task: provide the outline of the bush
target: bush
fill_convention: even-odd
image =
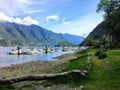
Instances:
[[[108,49],[103,49],[103,52],[106,52],[107,50]]]
[[[101,52],[98,57],[98,59],[103,59],[107,57],[107,54],[103,52]]]
[[[100,50],[96,52],[95,55],[95,56],[99,56],[101,52],[101,50]]]
[[[100,50],[96,52],[95,55],[96,56],[98,56],[98,59],[103,59],[107,57],[107,54],[104,52]]]

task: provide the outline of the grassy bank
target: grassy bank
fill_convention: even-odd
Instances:
[[[120,82],[120,50],[108,50],[104,53],[107,53],[107,58],[105,59],[98,59],[98,58],[94,56],[95,51],[92,51],[90,52],[93,57],[92,66],[93,64],[92,69],[89,75],[88,79],[81,82],[85,86],[85,90],[120,90],[120,84],[119,86]]]
[[[72,60],[71,61],[63,70],[62,68],[62,72],[71,70],[76,69],[83,69],[85,65],[86,57],[86,53],[89,52],[92,57],[93,61],[92,59],[92,69],[88,75],[88,77],[86,78],[81,77],[76,75],[77,76],[72,77],[68,76],[68,77],[57,78],[53,80],[48,81],[44,83],[45,86],[54,85],[65,84],[69,85],[73,87],[77,87],[81,85],[83,85],[85,90],[120,90],[120,84],[119,86],[120,82],[120,50],[108,50],[103,53],[106,53],[107,54],[107,58],[103,59],[97,59],[99,58],[95,56],[96,51],[100,50],[98,49],[91,49],[93,50],[89,50],[80,52],[78,53],[82,53],[78,55],[82,55],[81,57],[76,59]]]
[[[82,77],[79,75],[75,75],[73,76],[67,76],[55,78],[51,80],[48,80],[42,83],[42,85],[46,86],[44,87],[48,86],[57,85],[64,84],[74,87],[82,85],[81,84],[81,80],[84,80],[85,78],[86,77]],[[78,58],[70,60],[70,61],[66,67],[59,71],[60,72],[64,72],[74,70],[84,70],[86,65],[87,58],[87,54],[89,50],[84,50],[82,51],[77,53]]]
[[[83,70],[84,69],[86,65],[85,66],[86,63],[88,50],[84,50],[82,51],[77,53],[78,57],[78,58],[71,60],[70,61],[68,65],[63,69],[62,68],[62,72],[73,70]]]
[[[55,73],[55,71],[58,72],[63,72],[72,70],[77,69],[81,70],[82,69],[85,67],[86,59],[87,51],[83,51],[81,52],[77,53],[79,54],[73,54],[65,55],[60,58],[62,59],[58,61],[54,61],[47,63],[49,65],[46,65],[46,63],[41,62],[44,63],[42,64],[46,66],[43,67],[48,66],[46,67],[44,72],[45,72],[47,67],[51,68],[49,69],[48,68],[49,73],[51,70],[49,70],[52,68],[49,67],[55,68],[54,71]],[[39,81],[25,82],[18,83],[10,85],[6,85],[0,86],[1,90],[3,87],[3,90],[8,90],[8,88],[15,89],[19,87],[19,89],[23,90],[21,89],[24,88],[22,89],[27,88],[26,90],[33,88],[36,90],[35,87],[41,87],[41,85],[46,86],[58,85],[59,86],[61,84],[65,84],[65,87],[63,88],[69,88],[68,86],[66,87],[66,85],[70,85],[73,86],[78,85],[79,87],[80,80],[78,79],[82,78],[81,79],[84,77],[77,76],[73,77],[69,76],[65,77],[62,77],[56,78],[53,80],[47,81],[41,84],[41,80],[39,83]],[[22,72],[21,68],[23,69],[24,68],[26,73],[28,72],[35,74],[36,74],[36,70],[37,70],[41,69],[39,68],[42,67],[40,63],[42,63],[38,61],[36,62],[32,62],[19,65],[14,65],[11,67],[2,68],[1,70],[4,70],[2,71],[1,72],[5,71],[3,72],[8,72],[8,70],[10,74],[9,75],[10,77],[14,77],[12,76],[15,75],[14,71],[18,71],[20,70],[21,72],[19,73],[24,73]],[[29,66],[33,69],[28,69]],[[12,71],[11,73],[10,73],[9,69],[10,71],[12,68]],[[16,75],[21,75],[18,73],[17,72]],[[23,67],[27,67],[26,69]],[[39,73],[41,73],[40,70]],[[3,73],[3,75],[4,74],[6,73]],[[34,88],[33,85],[35,86]],[[14,70],[13,68],[14,66]],[[32,70],[32,72],[30,71]],[[2,75],[2,73],[0,74]],[[76,58],[77,57],[79,58]]]

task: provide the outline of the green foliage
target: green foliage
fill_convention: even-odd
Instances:
[[[95,56],[98,56],[98,59],[103,59],[107,57],[107,54],[101,50],[97,51],[95,54]]]
[[[107,57],[107,54],[103,52],[101,52],[98,57],[98,59],[103,59]]]
[[[120,33],[119,34],[120,28],[119,29],[120,22],[120,16],[119,18],[120,14],[120,0],[101,0],[99,4],[98,3],[98,7],[97,11],[104,11],[105,13],[105,21],[104,19],[103,26],[104,30],[106,30],[106,34],[108,35],[109,40],[107,40],[107,43],[109,43],[107,46],[109,45],[110,48],[118,46],[117,47],[120,47],[120,46],[117,45],[119,45],[120,41],[120,37],[119,39]]]
[[[96,52],[95,55],[95,56],[99,56],[101,52],[101,50],[100,50]]]
[[[120,24],[120,16],[119,18],[120,14],[120,8],[116,10],[117,11],[113,13],[106,17],[106,18],[104,22],[104,27],[109,34],[110,37],[111,35],[111,37],[109,41],[110,41],[110,45],[114,47],[117,45],[118,46],[120,42],[120,36],[119,38],[120,34],[119,32],[120,30],[119,26]],[[119,45],[119,47],[120,47],[120,46]]]
[[[89,46],[100,47],[100,41],[93,39],[93,37],[87,37],[84,42],[83,45],[85,46]]]
[[[119,7],[120,3],[120,0],[100,0],[100,2],[97,7],[97,12],[102,11],[104,11],[106,16],[110,15],[110,14],[115,12],[120,6]]]
[[[97,7],[98,7],[97,12],[101,11],[105,11],[106,15],[107,14],[110,12],[110,8],[111,4],[109,0],[100,0],[100,2]]]
[[[119,34],[120,28],[119,29],[120,23],[120,0],[100,0],[100,4],[99,2],[98,7],[97,11],[99,11],[97,12],[101,11],[105,12],[104,17],[104,21],[101,23],[92,31],[81,45],[89,46],[93,46],[92,45],[96,47],[97,45],[97,47],[100,46],[110,48],[114,48],[118,47],[116,48],[120,47],[120,32]],[[99,43],[97,42],[96,41],[96,40],[100,42]]]

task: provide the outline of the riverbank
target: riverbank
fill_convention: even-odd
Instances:
[[[54,60],[59,56],[63,55],[64,54],[71,53],[75,52],[70,50],[69,51],[56,51],[59,50],[61,47],[53,47],[54,50],[57,50],[54,52],[50,52],[46,54],[47,53],[37,53],[36,50],[37,50],[37,51],[42,49],[44,47],[40,47],[34,46],[35,47],[30,46],[32,47],[22,47],[22,50],[26,51],[29,50],[27,51],[31,50],[35,52],[36,52],[35,54],[32,54],[32,53],[28,55],[27,54],[13,55],[7,54],[11,51],[17,50],[16,49],[16,47],[6,47],[0,48],[0,67],[5,67],[15,64],[26,63],[27,62],[39,60],[42,60],[45,61],[43,60],[47,61]],[[30,48],[32,49],[27,49]]]
[[[119,61],[120,55],[120,49],[114,50],[104,50],[104,53],[106,53],[107,57],[103,59],[99,59],[99,58],[95,56],[95,53],[100,50],[98,49],[88,49],[90,50],[79,51],[81,52],[77,53],[77,57],[76,54],[68,54],[68,56],[64,55],[63,58],[63,59],[57,61],[60,61],[64,62],[65,63],[61,63],[60,67],[59,68],[59,64],[55,65],[54,69],[55,70],[51,71],[52,73],[68,71],[79,69],[77,70],[83,70],[80,68],[84,68],[85,64],[86,65],[85,61],[86,61],[88,54],[91,58],[92,57],[91,67],[90,72],[86,75],[88,76],[84,78],[79,75],[72,76],[70,75],[64,77],[60,77],[52,79],[45,81],[27,81],[13,84],[1,85],[0,84],[0,89],[3,90],[39,90],[63,90],[83,90],[83,89],[87,90],[120,90],[120,85],[119,87],[120,79],[120,71],[119,73],[120,67],[120,59]],[[69,60],[67,59],[74,56],[78,58],[76,59],[69,59]],[[39,65],[40,65],[37,60],[36,63],[38,63],[38,67],[35,68],[39,69]],[[26,72],[28,68],[25,69],[24,67],[28,67],[27,66],[23,66],[23,68],[24,68]],[[38,74],[34,71],[30,73],[32,73],[33,74]],[[33,64],[31,64],[31,67],[29,66],[31,62],[27,65],[31,68]],[[49,67],[45,67],[44,65],[44,67],[49,69]],[[46,72],[46,73],[50,73],[51,72]],[[43,73],[41,72],[39,71],[39,73]],[[31,74],[29,73],[27,72],[27,74]],[[53,63],[55,64],[54,61]],[[57,62],[59,63],[61,62]],[[23,65],[25,65],[24,63]],[[65,64],[63,65],[61,64]],[[22,72],[21,70],[20,72]],[[43,72],[45,73],[45,71]],[[84,88],[82,89],[80,88]],[[64,58],[65,57],[67,58]]]
[[[33,61],[25,63],[20,64],[12,65],[8,67],[1,67],[0,70],[0,78],[8,78],[21,76],[28,75],[33,74],[31,75],[38,74],[44,74],[53,73],[57,72],[66,66],[71,59],[73,59],[77,58],[77,57],[76,53],[72,53],[68,54],[65,54],[58,57],[58,60],[46,61],[36,60],[38,61]]]
[[[50,80],[45,83],[43,84],[47,86],[54,85],[61,85],[61,84],[65,85],[69,85],[75,87],[75,88],[81,86],[81,85],[83,86],[83,90],[120,90],[120,84],[119,86],[120,82],[120,49],[108,50],[102,49],[98,48],[100,49],[91,49],[88,51],[90,56],[92,57],[91,68],[90,72],[88,73],[86,78],[81,78],[77,76],[68,78],[68,80],[65,76],[65,78],[58,78],[54,80]],[[74,69],[79,69],[79,67],[83,64],[81,64],[83,61],[80,56],[80,60],[78,57],[76,61],[74,60],[69,63],[62,71],[66,71]],[[103,55],[107,54],[106,55],[108,56],[105,58],[101,58],[101,60],[98,56],[94,55],[97,53],[95,52],[101,51],[99,50],[104,51],[102,52],[106,54],[102,54]],[[80,88],[76,90],[81,90]],[[82,54],[83,56],[83,52],[82,50]],[[70,89],[65,89],[68,90]],[[77,89],[72,89],[75,90]],[[84,63],[83,65],[85,65]]]

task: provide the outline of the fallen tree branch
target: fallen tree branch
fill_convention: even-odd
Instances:
[[[4,79],[0,79],[0,85],[7,84],[11,84],[19,82],[27,81],[40,80],[46,80],[58,77],[62,76],[75,75],[79,75],[83,77],[87,77],[86,76],[81,70],[73,70],[71,71],[66,72],[55,74],[50,74],[36,75],[30,75],[19,77],[12,78]]]

